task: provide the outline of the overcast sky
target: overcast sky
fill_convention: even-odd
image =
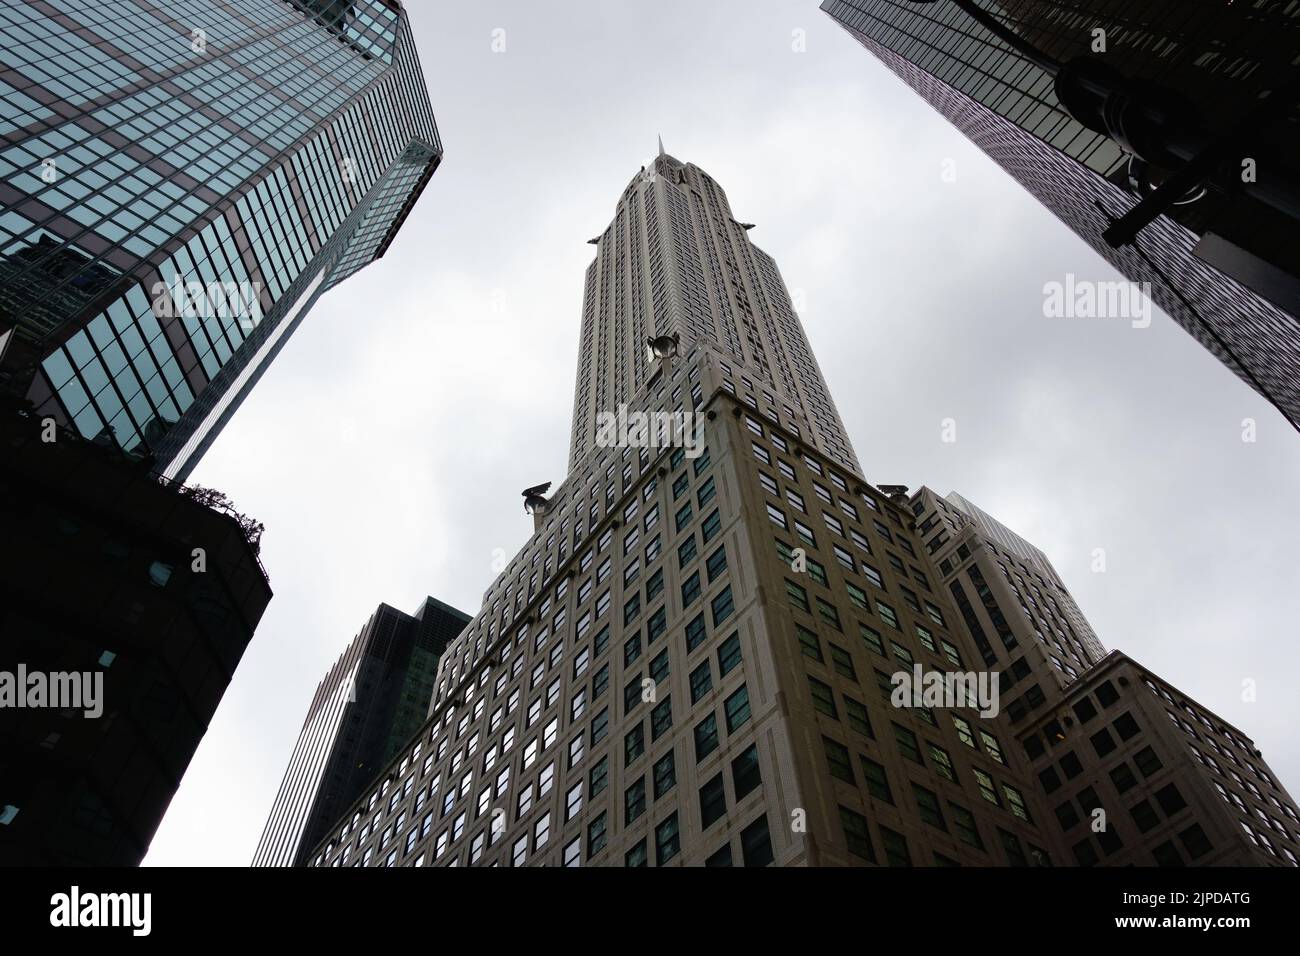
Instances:
[[[1284,784],[1300,790],[1300,757],[1292,739],[1300,664],[1296,543],[1300,526],[1300,434],[1163,314],[1144,330],[1118,319],[1045,319],[1044,283],[1119,278],[1103,261],[819,10],[814,0],[664,0],[651,4],[587,0],[407,0],[447,157],[386,257],[324,297],[193,475],[266,524],[263,558],[276,594],[162,824],[147,864],[248,865],[318,681],[381,601],[412,612],[427,593],[474,614],[491,579],[494,548],[513,555],[532,527],[520,506],[519,488],[565,476],[584,271],[621,192],[663,135],[668,151],[709,171],[727,191],[734,211],[782,270],[869,481],[961,492],[1047,552],[1107,647],[1121,649],[1253,737]],[[1245,418],[1258,421],[1257,442],[1241,441]],[[1242,680],[1258,681],[1257,701],[1243,702]],[[941,441],[945,418],[956,419],[957,442]],[[492,53],[493,30],[505,29],[506,52]],[[1106,572],[1091,571],[1095,548],[1105,548]],[[806,30],[806,52],[795,52],[795,30]]]

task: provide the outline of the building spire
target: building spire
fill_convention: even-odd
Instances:
[[[666,155],[661,133],[658,137],[658,154],[661,159]]]

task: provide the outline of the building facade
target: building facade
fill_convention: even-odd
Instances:
[[[140,863],[270,600],[272,592],[258,557],[260,527],[214,498],[153,479],[114,453],[61,430],[55,436],[41,420],[0,404],[0,522],[6,543],[0,551],[0,866],[132,866]],[[49,695],[56,683],[73,677],[83,689],[79,707]],[[46,696],[36,698],[33,674],[44,683]]]
[[[319,683],[253,859],[253,866],[288,866],[304,864],[306,851],[316,846],[333,823],[360,795],[366,786],[423,727],[441,653],[470,620],[469,616],[429,597],[412,616],[383,603]]]
[[[121,0],[109,16],[100,0],[5,0],[0,6],[0,111],[0,387],[89,439],[110,444],[170,475],[184,479],[321,294],[384,254],[441,159],[442,150],[406,14],[398,0],[201,0],[179,6]]]
[[[1300,246],[1300,171],[1296,115],[1300,94],[1293,62],[1300,49],[1300,8],[1283,0],[1231,5],[1205,0],[1085,0],[938,0],[824,0],[821,8],[1131,281],[1150,284],[1151,299],[1300,429]],[[1125,245],[1107,232],[1146,195],[1196,156],[1217,150],[1218,162]],[[1163,125],[1142,116],[1144,106],[1173,122]],[[1093,92],[1099,87],[1112,91],[1104,104]],[[972,9],[995,22],[991,25],[972,16]]]
[[[712,182],[696,167],[663,154],[628,187],[588,273],[570,475],[536,512],[537,531],[484,595],[483,607],[443,655],[425,726],[308,853],[309,865],[1060,865],[1083,861],[1055,815],[1061,789],[1047,791],[1034,732],[1110,661],[1042,553],[965,500],[868,484],[839,422],[812,398],[829,392],[813,360],[798,351],[804,335],[774,268],[750,271],[742,263],[764,261]],[[597,415],[622,402],[650,416],[698,416],[689,442],[602,438]],[[898,690],[920,674],[1002,675],[1001,703],[970,685],[936,699]],[[1223,826],[1201,825],[1215,859],[1285,863],[1283,854],[1252,853]],[[1289,852],[1300,848],[1295,805],[1275,782],[1268,791]],[[680,347],[640,368],[634,357],[641,340],[676,333]],[[1209,804],[1210,780],[1179,777],[1179,788],[1196,812]],[[749,303],[754,333],[727,338],[723,304],[737,317]],[[692,316],[692,249],[702,264],[701,314],[683,325],[674,316]],[[1272,779],[1258,756],[1239,751],[1243,779]],[[1157,733],[1144,710],[1122,754]],[[642,246],[625,240],[634,214],[658,240]],[[1110,801],[1125,846],[1140,856],[1140,841]],[[759,352],[798,364],[798,372],[756,365]],[[641,331],[618,331],[618,315],[645,317]],[[1169,826],[1185,831],[1189,818],[1170,809]],[[636,282],[637,270],[678,278]],[[1169,757],[1169,773],[1193,769]],[[1150,796],[1145,785],[1122,799]]]

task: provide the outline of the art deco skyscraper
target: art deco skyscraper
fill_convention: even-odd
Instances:
[[[648,338],[677,335],[683,341],[709,341],[782,391],[778,411],[786,421],[807,433],[810,443],[847,468],[859,469],[846,434],[774,260],[750,241],[746,232],[754,226],[734,219],[724,192],[705,171],[667,155],[660,142],[659,158],[628,185],[617,205],[613,223],[593,242],[598,256],[587,269],[570,460],[571,470],[594,448],[597,414],[631,402],[658,370],[645,346]],[[777,405],[769,388],[764,396],[769,404]]]
[[[1104,862],[1291,862],[1299,849],[1300,815],[1244,737],[1184,698],[1184,712],[1204,715],[1225,775],[1222,796],[1191,754],[1211,744],[1171,726],[1136,664],[1102,649],[1044,555],[966,500],[867,484],[775,265],[750,240],[717,184],[699,168],[662,154],[628,183],[587,275],[570,474],[547,500],[531,495],[537,531],[484,595],[483,607],[442,656],[427,722],[306,856],[312,865],[1035,865]],[[704,431],[663,443],[610,437],[598,419],[624,403],[630,413],[699,415]],[[912,678],[922,674],[1004,675],[1000,708],[971,687],[938,700],[895,695],[896,675]],[[1244,835],[1231,794],[1270,819],[1272,847]],[[1111,816],[1100,838],[1074,828],[1100,808]],[[657,357],[643,356],[646,340],[676,334],[678,343],[656,342]]]
[[[1165,312],[1300,428],[1300,168],[1294,159],[1300,151],[1300,84],[1295,65],[1300,49],[1300,13],[1286,2],[1225,3],[1214,0],[936,0],[824,0],[821,8],[1129,279],[1151,285],[1151,296]]]
[[[85,436],[152,460],[157,470],[185,477],[321,294],[384,254],[442,157],[441,147],[406,14],[398,0],[201,0],[178,5],[125,0],[107,7],[100,0],[10,0],[0,10],[0,45],[6,56],[0,94],[0,387]]]

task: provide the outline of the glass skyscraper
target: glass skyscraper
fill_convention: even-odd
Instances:
[[[149,460],[166,475],[184,479],[321,294],[384,254],[441,159],[442,149],[406,15],[399,0],[199,0],[162,4],[141,0],[0,0],[0,310],[0,386],[81,435]]]
[[[1294,161],[1300,142],[1300,91],[1294,66],[1300,51],[1300,5],[1282,0],[1231,3],[1202,0],[824,0],[821,8],[1129,279],[1150,284],[1152,300],[1300,429],[1300,243],[1300,170]],[[1152,220],[1127,237],[1117,228],[1137,204],[1182,169],[1206,156],[1217,157]]]

